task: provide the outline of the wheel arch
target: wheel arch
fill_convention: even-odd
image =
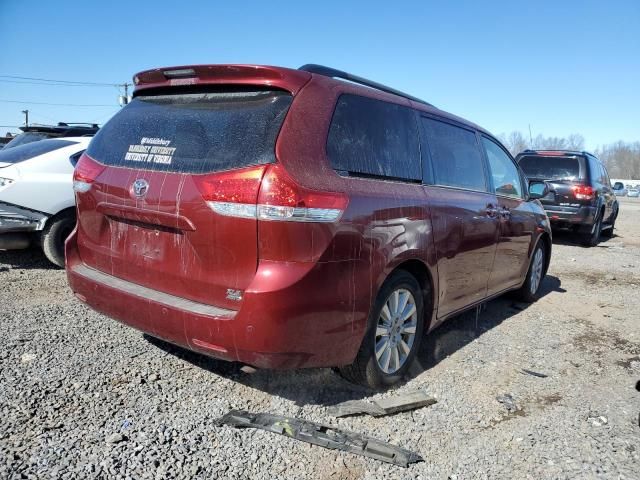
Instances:
[[[44,229],[53,221],[57,219],[61,216],[66,214],[71,213],[75,216],[76,216],[76,208],[74,204],[73,206],[67,207],[48,217],[45,222],[43,228]]]

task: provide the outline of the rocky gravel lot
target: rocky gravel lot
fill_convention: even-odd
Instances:
[[[38,250],[0,253],[0,478],[243,478],[348,479],[591,478],[640,479],[640,391],[635,389],[640,377],[640,202],[624,198],[615,237],[589,250],[573,243],[569,234],[556,234],[552,263],[541,300],[529,307],[506,297],[490,302],[477,320],[474,311],[455,318],[429,336],[411,379],[394,390],[376,394],[351,386],[328,369],[244,374],[237,366],[212,360],[154,341],[82,306],[67,289],[64,272],[49,267]],[[420,453],[425,460],[406,469],[342,452],[331,451],[261,431],[214,427],[214,420],[233,407],[299,417],[336,426],[392,442]],[[439,403],[423,409],[381,418],[364,417],[332,418],[326,408],[343,400],[373,398],[421,389],[437,397]],[[521,373],[522,368],[546,374],[546,379]],[[495,398],[508,394],[513,400],[502,404]]]

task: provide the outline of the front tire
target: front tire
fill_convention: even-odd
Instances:
[[[41,240],[43,252],[48,260],[55,265],[64,269],[65,262],[64,251],[64,244],[66,239],[72,231],[76,223],[76,216],[75,211],[67,211],[59,214],[49,220],[42,234]]]
[[[528,303],[532,303],[538,300],[540,296],[540,287],[545,276],[546,264],[546,247],[543,240],[541,238],[532,255],[526,279],[523,285],[516,293],[517,296],[520,300]]]
[[[378,388],[388,386],[398,382],[404,377],[414,360],[422,339],[424,323],[424,302],[422,291],[415,277],[402,269],[393,273],[384,283],[377,296],[369,317],[368,327],[359,351],[353,364],[339,369],[340,374],[347,380],[371,388]]]

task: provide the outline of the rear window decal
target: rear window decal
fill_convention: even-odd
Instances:
[[[167,165],[171,164],[176,147],[169,147],[171,141],[161,138],[153,138],[143,137],[139,144],[130,144],[124,158],[125,161],[152,163]]]

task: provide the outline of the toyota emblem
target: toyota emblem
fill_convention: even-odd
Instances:
[[[133,182],[132,187],[133,194],[137,197],[141,198],[145,196],[147,192],[149,187],[149,183],[146,180],[142,179],[138,179]]]

